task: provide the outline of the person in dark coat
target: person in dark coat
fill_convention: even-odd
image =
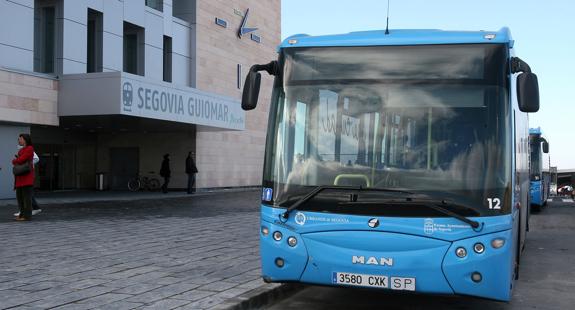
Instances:
[[[185,167],[185,171],[188,176],[188,180],[187,193],[191,194],[195,192],[194,184],[195,186],[195,177],[198,172],[194,159],[195,155],[193,152],[189,152],[187,157],[186,160]]]
[[[18,143],[22,147],[12,161],[12,165],[29,165],[30,167],[29,172],[21,175],[15,175],[15,183],[14,187],[16,191],[17,200],[20,212],[16,219],[18,221],[27,221],[31,220],[32,214],[32,193],[35,175],[34,172],[33,160],[34,154],[34,150],[31,138],[29,134],[19,134]]]
[[[164,158],[162,162],[160,172],[160,176],[164,178],[164,183],[162,186],[162,192],[167,194],[168,190],[168,185],[170,180],[171,174],[170,166],[169,162],[170,160],[169,158],[170,154],[166,154],[162,157]]]

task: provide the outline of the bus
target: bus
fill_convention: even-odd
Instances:
[[[549,170],[549,143],[542,135],[540,127],[536,128],[530,128],[529,132],[530,150],[530,205],[532,211],[540,211],[546,204],[549,197],[551,177]]]
[[[297,35],[285,39],[278,48],[278,59],[252,66],[247,74],[242,95],[242,109],[249,110],[256,108],[263,70],[273,77],[263,172],[259,230],[262,276],[265,282],[293,282],[317,285],[356,287],[435,294],[469,295],[504,301],[510,300],[514,281],[518,277],[520,257],[524,245],[529,211],[529,138],[528,113],[539,110],[539,94],[537,77],[526,62],[515,56],[514,42],[507,27],[496,31],[461,31],[415,30],[370,31],[320,36]]]

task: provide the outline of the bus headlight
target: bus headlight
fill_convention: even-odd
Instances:
[[[462,258],[466,257],[467,253],[466,249],[462,247],[458,247],[455,252],[457,257]]]
[[[482,277],[481,273],[477,272],[473,272],[471,276],[472,281],[476,283],[478,283],[482,281]]]
[[[281,240],[283,236],[281,232],[277,231],[276,230],[273,234],[273,238],[275,241],[279,241]]]
[[[281,258],[276,258],[275,261],[276,266],[280,268],[281,268],[285,265],[285,261]]]
[[[268,228],[264,226],[262,226],[261,229],[261,233],[265,236],[267,236],[269,233],[269,228]]]
[[[297,239],[295,237],[291,236],[287,239],[288,246],[289,245],[291,247],[295,247],[297,244]]]
[[[496,238],[491,241],[491,246],[496,249],[503,247],[505,243],[505,239],[501,238]]]
[[[482,254],[484,252],[485,248],[483,244],[481,243],[476,243],[473,248],[476,253],[478,254]]]

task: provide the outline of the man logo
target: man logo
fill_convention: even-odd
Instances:
[[[375,228],[379,226],[379,220],[377,218],[373,218],[368,221],[368,226],[372,228]]]
[[[131,112],[131,108],[133,101],[133,88],[131,84],[132,83],[126,82],[123,85],[123,100],[124,110],[130,112]]]
[[[352,264],[376,265],[385,266],[393,266],[394,262],[393,263],[393,258],[377,257],[367,257],[367,261],[365,256],[357,256],[353,255],[352,258]]]
[[[297,212],[295,216],[295,223],[303,226],[305,224],[306,220],[305,214],[301,213],[302,212]]]

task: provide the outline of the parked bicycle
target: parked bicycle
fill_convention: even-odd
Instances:
[[[160,180],[154,176],[153,170],[148,176],[143,176],[139,175],[129,180],[128,185],[128,189],[131,191],[147,190],[148,191],[155,191],[159,190],[160,186]]]

